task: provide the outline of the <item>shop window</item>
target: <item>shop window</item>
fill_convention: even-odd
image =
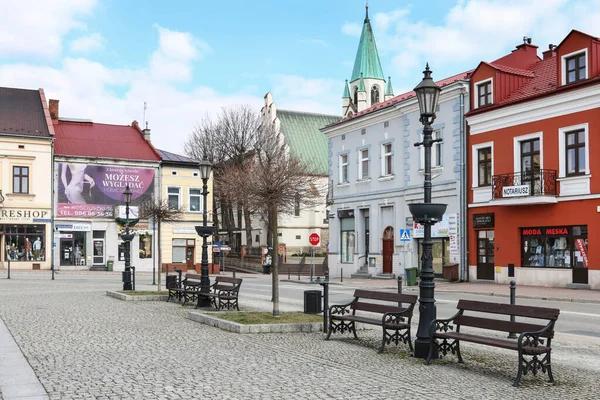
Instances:
[[[172,239],[172,263],[186,263],[186,239]]]
[[[449,241],[448,239],[433,239],[432,252],[432,265],[435,275],[443,275],[443,266],[447,264],[449,259],[450,252]],[[418,248],[419,253],[418,260],[419,264],[419,268],[422,268],[422,240],[419,240]]]
[[[354,255],[355,249],[355,218],[341,218],[341,263],[349,263],[353,262]]]
[[[202,193],[201,189],[195,189],[191,188],[190,190],[189,188],[189,211],[192,212],[199,212],[203,211],[202,198]]]
[[[13,166],[13,193],[24,194],[29,194],[29,167],[19,166]]]
[[[139,238],[139,258],[141,259],[148,258],[152,258],[152,236],[150,235],[140,235]]]
[[[180,188],[178,187],[168,187],[167,190],[167,198],[169,209],[174,210],[176,210],[180,208]]]
[[[527,267],[539,267],[576,268],[583,267],[587,268],[588,261],[587,226],[575,226],[573,227],[559,227],[521,228],[522,259],[522,266]]]
[[[45,238],[45,225],[6,225],[4,229],[5,233],[5,243],[6,259],[12,261],[43,261],[46,259]]]
[[[490,186],[492,182],[492,151],[491,147],[487,147],[478,150],[478,186]]]

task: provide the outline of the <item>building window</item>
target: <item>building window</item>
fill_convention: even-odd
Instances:
[[[261,235],[257,234],[255,236],[255,243],[260,243],[260,236]]]
[[[295,194],[294,203],[294,216],[299,217],[300,215],[300,197],[299,193],[297,193]]]
[[[433,143],[431,150],[431,164],[432,168],[441,168],[443,159],[442,160],[443,150],[443,141]],[[424,146],[421,146],[421,154],[420,152],[421,160],[421,169],[424,169],[425,165],[425,150]],[[441,130],[435,130],[432,134],[432,140],[442,140]]]
[[[528,183],[534,185],[536,180],[540,175],[541,164],[540,143],[539,137],[534,139],[526,140],[520,142],[521,154],[521,184],[524,185]]]
[[[364,180],[369,178],[369,151],[368,149],[364,149],[359,151],[359,172],[358,174],[361,180]]]
[[[349,263],[353,262],[354,251],[355,245],[355,218],[340,218],[341,224],[341,263]]]
[[[345,140],[345,134],[342,134],[341,136],[341,140]]]
[[[297,235],[295,236],[296,240],[300,240],[301,239],[301,235]]]
[[[139,238],[139,258],[142,259],[147,258],[151,258],[152,256],[152,236],[150,235],[140,235]]]
[[[587,53],[583,52],[570,57],[565,58],[566,80],[567,84],[575,82],[586,79],[586,54]]]
[[[172,239],[172,263],[186,263],[186,239]]]
[[[171,170],[172,177],[173,176],[177,176],[178,174],[176,170]]]
[[[528,267],[584,268],[588,267],[588,226],[560,226],[558,227],[543,227],[521,228],[522,267]]]
[[[203,211],[202,200],[202,193],[201,189],[191,189],[193,188],[189,189],[189,211],[192,212],[198,212]]]
[[[176,187],[168,187],[167,190],[167,199],[168,205],[170,210],[176,210],[180,208],[180,188]]]
[[[29,194],[29,167],[17,166],[13,166],[13,193],[25,194]]]
[[[566,138],[565,150],[566,152],[566,176],[584,175],[586,172],[586,147],[585,132],[582,128],[581,130],[569,132],[565,132]]]
[[[361,135],[365,135],[366,133],[366,128],[362,128],[361,131]]]
[[[282,237],[282,233],[280,231],[278,234],[278,237]]]
[[[194,170],[193,175],[194,177],[198,177],[199,176],[199,172],[195,171]]]
[[[490,186],[492,182],[492,151],[491,147],[487,147],[478,150],[478,186]]]
[[[358,102],[358,88],[356,85],[354,88],[354,104],[357,104]]]
[[[388,128],[389,126],[389,121],[385,121],[384,124],[384,128]]]
[[[374,105],[380,102],[380,91],[378,86],[376,85],[374,85],[371,90],[371,105]]]
[[[382,151],[383,155],[382,158],[383,164],[382,175],[384,176],[388,176],[393,174],[393,168],[392,170],[393,160],[392,147],[392,143],[386,143],[382,145]]]
[[[45,225],[0,225],[0,232],[4,231],[6,251],[6,260],[15,261],[26,261],[33,262],[46,260],[45,235],[46,232]]]
[[[341,154],[339,160],[339,173],[340,171],[339,181],[341,184],[349,182],[348,177],[348,154]]]
[[[488,106],[492,104],[492,81],[487,81],[477,85],[478,107]]]

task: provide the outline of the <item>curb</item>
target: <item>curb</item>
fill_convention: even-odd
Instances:
[[[129,295],[121,293],[114,291],[106,291],[107,296],[115,298],[119,300],[128,301],[165,301],[168,299],[168,295]]]
[[[274,333],[318,332],[322,331],[322,322],[312,323],[269,324],[262,324],[246,325],[233,322],[218,318],[218,314],[223,314],[226,312],[201,312],[189,311],[186,319],[198,322],[224,330],[236,333],[243,334]]]

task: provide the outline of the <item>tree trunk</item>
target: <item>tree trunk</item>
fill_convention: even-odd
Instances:
[[[158,236],[157,241],[158,241],[157,245],[158,249],[158,258],[157,279],[157,289],[159,293],[161,290],[161,283],[162,261],[162,253],[161,248],[162,250],[161,241],[161,221],[159,218],[158,223]],[[153,222],[156,223],[156,221]]]
[[[250,211],[249,211],[246,203],[244,203],[243,206],[244,218],[244,222],[246,234],[246,244],[249,252],[252,247],[253,243],[252,232],[252,225]]]
[[[233,209],[231,201],[228,200],[227,203],[226,213],[227,213],[227,222],[228,237],[229,245],[235,253],[234,234],[234,226]]]
[[[272,205],[271,210],[271,215],[273,238],[273,256],[272,285],[273,317],[279,317],[279,297],[278,276],[280,264],[280,259],[278,249],[278,238],[277,234],[278,228],[277,207]]]
[[[272,226],[271,209],[267,214],[267,247],[273,247],[273,241]]]

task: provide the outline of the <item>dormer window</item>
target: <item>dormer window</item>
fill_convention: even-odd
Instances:
[[[371,90],[371,105],[375,105],[375,104],[379,103],[380,99],[380,92],[378,86],[374,85]]]
[[[565,62],[564,67],[566,74],[566,80],[565,84],[568,84],[586,79],[587,78],[586,67],[586,52],[581,52],[571,56],[565,57]]]
[[[488,80],[483,82],[476,84],[477,90],[477,108],[487,106],[493,104],[492,95],[492,80]]]

